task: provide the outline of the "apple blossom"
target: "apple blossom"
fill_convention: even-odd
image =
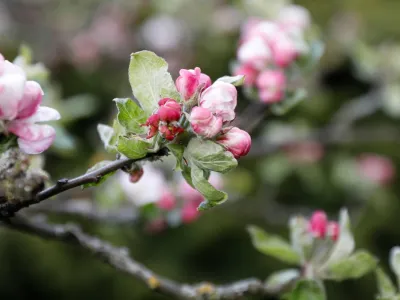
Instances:
[[[168,188],[167,188],[162,192],[162,196],[161,197],[157,203],[157,205],[160,209],[168,211],[174,209],[176,204],[176,200],[174,195],[170,189]]]
[[[391,160],[385,157],[374,154],[363,154],[358,161],[358,170],[361,175],[372,182],[383,185],[390,183],[393,179],[395,175],[395,169]]]
[[[286,82],[286,76],[282,70],[264,70],[258,77],[256,83],[259,90],[259,95],[262,102],[267,103],[271,103],[278,102],[283,99]]]
[[[271,43],[271,47],[273,60],[276,65],[280,67],[286,67],[292,63],[296,59],[299,54],[299,52],[296,46],[294,39],[290,38],[286,33],[282,32],[279,35],[278,33],[276,37]]]
[[[240,158],[238,157],[245,156],[250,151],[251,145],[251,137],[247,132],[236,127],[228,128],[222,135],[217,138],[217,142],[223,146],[234,155],[235,158]]]
[[[338,223],[333,221],[331,222],[329,222],[327,226],[327,233],[328,237],[329,237],[334,241],[336,241],[338,239],[340,232],[340,227]]]
[[[297,5],[288,5],[283,8],[279,13],[277,21],[283,28],[287,29],[294,28],[298,30],[304,30],[309,27],[311,23],[311,19],[308,10],[301,6]]]
[[[255,84],[257,76],[259,71],[251,66],[251,65],[244,64],[239,66],[234,70],[234,75],[244,75],[245,77],[244,85],[249,86],[251,86]]]
[[[319,238],[324,238],[326,234],[328,221],[326,214],[322,211],[315,211],[311,217],[309,221],[309,229],[310,233],[312,233],[314,237]]]
[[[181,217],[182,223],[186,224],[190,223],[194,221],[200,216],[200,212],[197,210],[197,206],[193,203],[189,202],[186,202],[183,206],[181,212]]]
[[[146,123],[141,126],[148,126],[149,130],[146,138],[149,139],[156,135],[157,134],[159,125],[160,119],[158,114],[153,114],[147,119]]]
[[[223,82],[217,82],[212,85],[205,90],[201,95],[200,102],[199,100],[200,107],[208,109],[214,114],[218,117],[222,118],[223,122],[232,121],[235,117],[235,108],[237,104],[237,92],[236,88],[232,84]]]
[[[200,85],[202,86],[202,90],[208,88],[211,84],[211,80],[209,76],[205,74],[201,73],[201,69],[197,67],[193,70],[181,69],[179,73],[180,75],[176,80],[176,86],[178,90],[185,100],[189,100],[196,92]]]
[[[157,112],[160,120],[163,121],[167,122],[178,121],[181,115],[181,107],[179,103],[175,100],[170,98],[164,98],[158,101],[159,106],[160,106]]]
[[[207,138],[211,138],[217,135],[221,131],[223,122],[221,117],[217,117],[213,115],[211,111],[205,108],[201,107],[194,107],[191,112],[190,116],[190,120],[192,128],[195,133],[199,135]]]
[[[237,52],[238,59],[241,63],[250,65],[255,68],[260,70],[266,67],[271,60],[272,56],[271,50],[267,43],[260,37],[254,37],[246,41],[239,46],[238,53]]]

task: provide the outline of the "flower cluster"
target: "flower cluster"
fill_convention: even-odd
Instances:
[[[182,223],[187,224],[197,220],[201,213],[197,208],[204,198],[198,191],[194,189],[181,177],[177,180],[169,182],[161,170],[151,166],[150,164],[145,164],[143,167],[130,174],[123,172],[120,173],[118,180],[127,199],[139,208],[150,205],[154,208],[154,213],[148,221],[148,225],[150,229],[158,230],[163,229],[169,224],[175,226]],[[217,173],[212,173],[209,180],[210,183],[217,188],[222,188],[223,184],[221,176]]]
[[[358,173],[364,178],[375,184],[383,186],[388,184],[393,181],[396,171],[392,161],[385,157],[374,154],[366,154],[361,155],[358,159],[357,164]]]
[[[273,103],[281,101],[284,97],[288,82],[287,75],[287,71],[299,57],[307,54],[309,48],[304,37],[305,31],[310,25],[310,17],[308,12],[305,8],[295,5],[290,5],[283,8],[274,20],[251,19],[244,25],[240,43],[237,54],[238,60],[238,64],[233,71],[237,75],[245,75],[245,85],[249,87],[256,87],[258,91],[258,95],[262,102],[267,103]]]
[[[27,154],[38,154],[48,149],[54,140],[55,136],[55,129],[48,125],[40,125],[36,123],[60,119],[59,113],[52,108],[40,106],[42,101],[43,93],[40,85],[34,81],[27,81],[25,72],[18,66],[8,61],[0,54],[0,135],[8,135],[11,133],[17,136],[19,148]]]
[[[337,222],[333,221],[328,221],[328,219],[325,212],[321,211],[315,211],[311,217],[309,221],[309,229],[308,227],[309,232],[314,236],[312,237],[319,239],[323,239],[327,237],[335,241],[338,239],[339,233],[339,226]]]
[[[147,138],[152,138],[158,133],[168,141],[174,140],[177,135],[185,131],[185,126],[182,121],[182,116],[186,114],[191,126],[193,133],[205,139],[212,139],[224,147],[233,154],[236,159],[245,155],[249,152],[251,145],[251,138],[248,133],[236,127],[229,126],[229,124],[235,117],[235,110],[237,103],[237,91],[235,86],[229,83],[221,81],[217,81],[212,84],[210,77],[208,75],[201,73],[200,67],[193,70],[188,70],[184,69],[180,70],[180,75],[176,80],[176,87],[182,98],[184,104],[180,104],[177,100],[169,98],[164,98],[159,101],[159,109],[149,117],[144,125],[148,127],[148,131]]]

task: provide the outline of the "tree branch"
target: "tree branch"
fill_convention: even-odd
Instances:
[[[153,290],[165,295],[180,299],[238,299],[247,295],[261,295],[268,294],[261,280],[252,278],[242,280],[225,285],[215,285],[207,282],[194,284],[179,283],[163,277],[156,274],[143,265],[131,258],[126,248],[116,247],[105,241],[82,232],[80,228],[72,224],[58,225],[60,224],[49,224],[43,219],[31,219],[21,216],[16,216],[5,221],[2,221],[1,225],[10,229],[39,236],[46,239],[60,241],[75,245],[94,255],[118,271],[125,273],[138,279],[144,282]]]
[[[148,153],[145,157],[138,159],[118,159],[103,167],[72,179],[59,179],[56,184],[40,192],[32,199],[16,203],[10,203],[8,202],[0,204],[0,219],[4,218],[8,218],[14,215],[14,213],[21,209],[40,202],[58,194],[62,192],[85,184],[98,182],[102,177],[117,170],[136,162],[150,159],[154,159],[168,155],[168,148],[163,148],[155,153]]]

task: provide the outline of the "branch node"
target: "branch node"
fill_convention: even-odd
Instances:
[[[153,275],[149,277],[147,281],[147,285],[148,285],[150,289],[156,289],[160,287],[160,281]]]
[[[67,178],[63,178],[56,181],[58,182],[56,184],[59,186],[67,184],[69,181],[69,179]]]

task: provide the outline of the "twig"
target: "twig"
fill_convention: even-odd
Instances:
[[[153,272],[143,265],[131,258],[126,248],[116,247],[105,241],[82,232],[80,228],[72,224],[58,225],[60,224],[49,224],[43,219],[31,219],[21,216],[16,216],[0,223],[5,227],[34,235],[51,240],[61,241],[77,246],[94,255],[118,271],[125,273],[138,279],[144,282],[153,290],[165,295],[180,299],[238,299],[248,295],[263,295],[268,293],[262,281],[253,278],[241,280],[236,282],[225,285],[215,285],[207,282],[195,284],[178,283],[158,275]]]
[[[38,193],[33,199],[17,203],[10,203],[8,202],[0,204],[0,218],[8,218],[14,215],[14,213],[25,207],[38,203],[62,192],[85,184],[98,182],[102,177],[134,162],[156,158],[168,155],[168,148],[163,148],[155,153],[148,153],[145,157],[138,159],[122,159],[116,160],[103,167],[93,171],[71,179],[64,179],[58,180],[56,184]]]

